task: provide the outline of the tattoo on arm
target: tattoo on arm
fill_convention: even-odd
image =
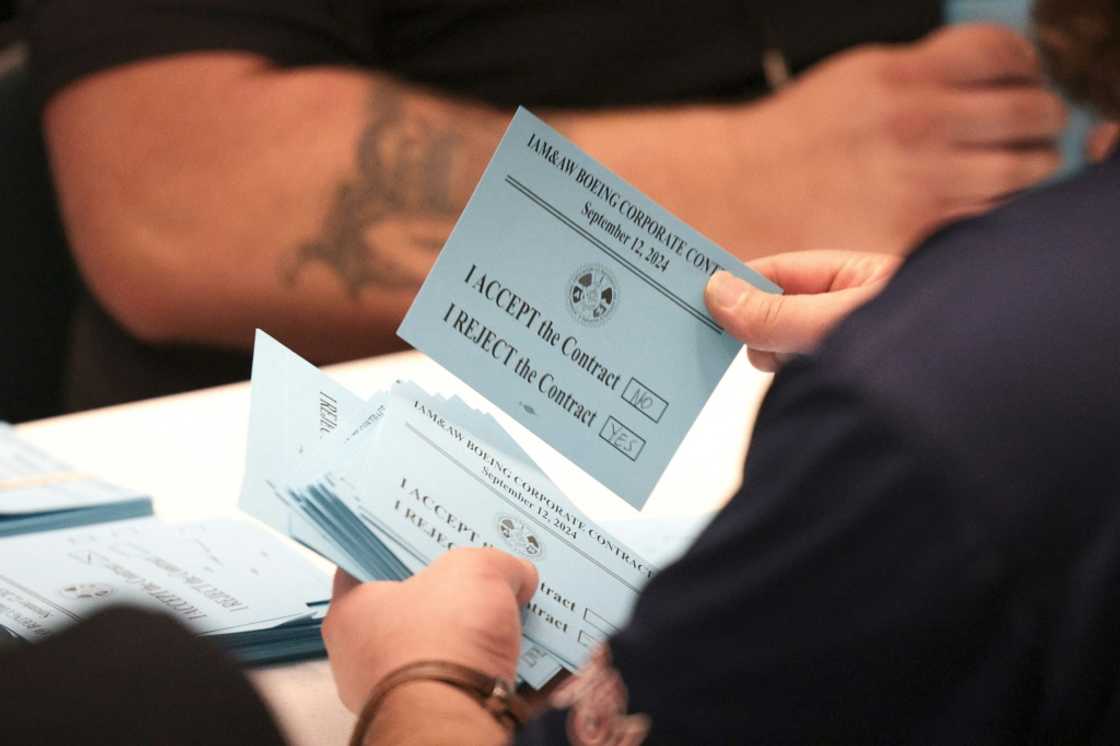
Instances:
[[[340,183],[318,237],[299,246],[282,269],[282,278],[291,287],[304,266],[318,261],[337,274],[352,298],[357,299],[365,288],[397,290],[417,287],[423,278],[423,269],[438,252],[458,210],[451,188],[454,162],[465,141],[451,125],[408,113],[402,94],[393,83],[378,85],[371,97],[373,118],[361,135],[356,154],[356,175]],[[417,261],[416,252],[427,255],[427,261]]]

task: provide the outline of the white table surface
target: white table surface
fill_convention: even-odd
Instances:
[[[23,437],[81,470],[152,495],[156,514],[166,521],[186,521],[217,517],[246,517],[237,510],[249,416],[249,384],[242,383],[23,424],[17,428]],[[643,513],[658,516],[689,515],[716,510],[738,487],[751,426],[770,377],[750,369],[741,353],[695,424],[649,500]],[[605,520],[634,516],[634,510],[442,369],[418,353],[408,352],[329,367],[329,374],[364,398],[400,379],[411,379],[433,393],[458,394],[474,407],[493,413],[569,497],[594,519]],[[353,719],[338,702],[325,660],[261,669],[251,674],[295,744],[345,744]],[[329,564],[307,552],[325,570]]]

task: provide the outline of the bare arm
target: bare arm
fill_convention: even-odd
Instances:
[[[393,332],[506,125],[506,114],[412,89],[370,72],[328,68],[281,71],[251,54],[201,53],[130,65],[79,81],[51,100],[46,112],[47,137],[68,231],[82,271],[96,296],[131,333],[150,342],[188,341],[248,348],[255,326],[263,326],[321,362],[380,352],[396,347]]]
[[[775,94],[751,105],[623,112],[606,111],[574,118],[566,128],[568,135],[663,204],[744,260],[790,251],[841,249],[905,254],[946,222],[982,212],[1050,175],[1060,163],[1055,141],[1066,120],[1060,98],[1043,87],[1038,59],[1025,39],[1000,26],[973,25],[946,28],[910,45],[864,45],[833,55]]]
[[[71,241],[86,279],[102,303],[133,335],[151,342],[188,341],[248,348],[254,327],[263,326],[320,364],[396,348],[393,332],[493,151],[510,113],[428,92],[369,71],[334,68],[279,70],[252,54],[200,53],[135,64],[78,81],[53,98],[46,112],[47,136]],[[902,253],[947,220],[979,211],[1048,175],[1058,163],[1053,141],[1065,115],[1057,98],[1042,89],[1037,65],[1022,40],[1001,29],[978,27],[947,30],[913,46],[853,50],[819,66],[778,95],[755,105],[680,107],[588,113],[540,113],[585,149],[745,260],[792,249],[845,248]]]

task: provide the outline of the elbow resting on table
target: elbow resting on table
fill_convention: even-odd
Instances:
[[[390,325],[402,301],[368,298],[368,309],[351,302],[336,281],[305,271],[297,286],[285,279],[283,260],[319,231],[341,180],[353,169],[354,145],[367,115],[370,82],[366,76],[347,70],[278,71],[261,57],[239,53],[196,53],[128,64],[74,81],[51,98],[44,112],[44,132],[68,237],[83,278],[106,311],[137,339],[154,344],[185,342],[247,347],[255,324],[297,330],[312,326],[316,316],[359,317],[364,335]],[[307,334],[309,347],[321,344],[322,335]]]
[[[191,316],[196,316],[197,301],[186,289],[186,284],[176,281],[176,272],[153,268],[153,262],[141,257],[132,258],[124,257],[105,260],[90,256],[96,252],[81,252],[76,245],[75,250],[85,281],[92,294],[104,310],[134,338],[147,344],[158,345],[197,340]],[[80,242],[95,242],[79,238]],[[199,259],[200,264],[205,264],[205,259]]]

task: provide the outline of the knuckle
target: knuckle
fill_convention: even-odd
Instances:
[[[883,133],[890,142],[900,149],[909,149],[923,146],[933,140],[939,128],[938,118],[927,107],[914,104],[917,102],[891,101],[885,103],[881,110]]]
[[[868,253],[862,253],[854,256],[849,265],[845,268],[851,278],[850,286],[857,287],[866,284],[884,276],[889,276],[897,266],[900,257],[891,255]]]

